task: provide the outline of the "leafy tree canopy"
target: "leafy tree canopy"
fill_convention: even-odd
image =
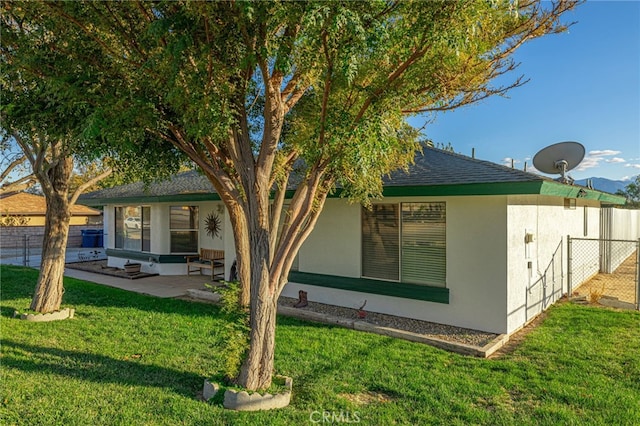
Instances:
[[[69,43],[61,40],[47,25],[47,21],[27,20],[27,12],[35,12],[34,8],[4,3],[5,13],[2,17],[2,38],[0,61],[2,68],[0,83],[4,99],[0,107],[3,134],[7,140],[17,141],[23,152],[25,147],[35,156],[42,154],[41,164],[52,161],[51,152],[46,152],[53,144],[61,156],[72,157],[79,168],[95,168],[98,161],[102,169],[113,169],[115,173],[110,179],[114,182],[121,182],[132,178],[150,180],[159,175],[167,175],[176,169],[183,158],[181,152],[171,145],[150,135],[132,137],[123,129],[117,130],[109,123],[96,121],[100,110],[104,107],[102,95],[99,90],[101,80],[90,70],[73,65],[72,59],[65,51]],[[103,136],[107,131],[111,132],[109,139]]]
[[[135,148],[146,154],[135,159],[119,155],[119,164],[135,169],[145,177],[150,169],[143,159],[171,150],[157,140],[164,139],[186,151],[203,169],[223,168],[235,187],[240,186],[233,172],[235,155],[228,143],[230,133],[241,131],[249,135],[256,158],[261,149],[273,151],[262,129],[283,124],[266,122],[266,110],[265,93],[276,89],[282,96],[286,121],[276,147],[278,155],[271,178],[276,179],[300,157],[308,167],[321,163],[323,170],[358,199],[381,194],[380,176],[409,161],[417,147],[414,131],[403,121],[407,115],[453,108],[478,101],[523,83],[522,76],[504,87],[492,87],[490,81],[516,67],[509,55],[527,39],[564,29],[557,22],[558,12],[570,6],[563,4],[543,8],[535,2],[385,2],[168,2],[144,3],[46,2],[4,3],[3,60],[20,67],[20,77],[46,77],[50,84],[44,109],[51,112],[52,118],[80,128],[85,141],[96,137],[103,143],[75,148],[76,155],[115,156],[114,149]],[[16,74],[6,76],[12,82]]]
[[[636,208],[640,207],[640,174],[636,178],[626,186],[624,190],[618,190],[615,194],[623,196],[627,199],[625,206],[627,207]]]

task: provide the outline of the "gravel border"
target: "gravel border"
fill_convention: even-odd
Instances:
[[[367,311],[365,318],[358,318],[358,310],[349,308],[309,301],[307,307],[303,308],[297,308],[303,311],[309,311],[333,316],[346,319],[351,319],[369,323],[374,325],[402,330],[445,341],[473,346],[481,348],[488,344],[498,337],[498,334],[491,333],[419,320],[372,312]],[[298,301],[295,299],[281,296],[279,299],[279,305],[291,307]]]

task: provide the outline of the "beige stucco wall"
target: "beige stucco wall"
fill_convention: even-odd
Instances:
[[[358,307],[367,299],[367,310],[495,332],[504,332],[506,328],[506,203],[506,196],[486,197],[410,197],[387,199],[383,202],[446,202],[447,220],[447,286],[450,291],[450,304],[444,304],[325,288],[307,286],[291,283],[285,288],[285,295],[296,298],[298,289],[308,289],[310,300],[350,307]],[[361,262],[360,245],[361,238],[360,209],[359,205],[349,205],[344,199],[329,199],[313,232],[303,246],[299,256],[299,271],[305,272],[353,277],[360,277]]]
[[[359,278],[361,274],[361,262],[360,249],[361,241],[360,204],[349,204],[345,199],[328,199],[312,233],[300,249],[298,257],[298,271]]]
[[[105,205],[103,211],[104,243],[106,248],[114,248],[115,244],[114,219],[114,205]]]
[[[598,238],[600,222],[599,206],[597,201],[577,199],[575,209],[564,208],[564,198],[532,195],[530,196],[509,196],[507,211],[508,230],[507,243],[507,281],[508,285],[507,306],[507,332],[511,333],[519,328],[534,316],[567,292],[567,236],[583,238]],[[526,233],[533,235],[533,241],[529,243],[524,242]],[[575,268],[588,268],[591,266],[575,264]],[[549,272],[545,275],[547,268]]]
[[[387,199],[383,202],[445,202],[447,214],[447,287],[450,292],[450,304],[445,304],[290,283],[283,292],[285,296],[296,297],[299,289],[308,290],[310,300],[356,308],[367,300],[367,310],[499,333],[510,333],[522,327],[537,311],[543,292],[527,291],[540,277],[550,263],[554,252],[561,243],[562,266],[552,287],[557,292],[548,299],[550,304],[566,287],[566,236],[583,237],[599,237],[600,214],[597,202],[577,199],[576,209],[565,209],[563,198],[530,195],[524,196],[408,197]],[[298,271],[357,278],[361,276],[361,207],[339,199],[328,199],[314,230],[300,250],[298,261]],[[226,250],[226,278],[235,256],[233,237],[227,211],[220,214],[223,219],[223,237],[212,240],[205,232],[204,219],[211,210],[218,213],[221,202],[189,203],[200,207],[200,247]],[[154,254],[169,254],[169,207],[177,203],[151,204],[151,249]],[[165,274],[185,274],[185,265],[143,263],[143,270]],[[113,230],[113,205],[105,207],[104,216],[108,247],[113,248],[115,240]],[[109,258],[110,265],[121,266],[127,259]],[[524,237],[532,233],[534,240],[527,244]]]
[[[186,205],[199,207],[199,247],[210,249],[224,249],[225,211],[221,202],[211,201],[209,202],[198,202],[178,203],[174,202],[151,204],[151,230],[152,228],[151,250],[153,253],[164,254],[170,254],[171,247],[170,234],[170,206],[182,206]],[[205,220],[207,215],[212,212],[218,215],[222,222],[222,226],[221,235],[213,238],[206,234]],[[163,230],[160,232],[154,232],[154,230]]]
[[[141,204],[145,206],[150,206],[150,221],[151,229],[150,252],[154,254],[170,254],[170,206],[194,205],[199,207],[199,248],[205,248],[225,250],[225,257],[228,258],[227,253],[231,254],[231,260],[226,263],[226,272],[224,276],[228,276],[230,264],[234,256],[232,243],[230,252],[228,246],[229,233],[225,229],[230,229],[227,215],[221,201],[208,201],[204,202],[196,202],[180,203],[176,202]],[[142,264],[142,270],[146,272],[158,273],[164,275],[186,275],[186,264],[158,264],[151,261]],[[104,219],[107,244],[108,248],[115,248],[114,210],[117,205],[106,205],[104,212]],[[213,238],[206,234],[205,219],[210,212],[217,213],[222,220],[221,235]],[[121,258],[109,257],[109,266],[120,267],[126,263],[127,259]],[[234,239],[231,234],[231,242]]]

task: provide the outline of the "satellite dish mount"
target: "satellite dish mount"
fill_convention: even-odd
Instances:
[[[554,144],[547,147],[541,150],[534,156],[533,161],[535,167],[541,172],[551,174],[561,174],[557,180],[562,183],[569,184],[573,184],[573,179],[566,175],[567,172],[578,166],[585,156],[585,149],[583,145],[577,142],[568,141]]]

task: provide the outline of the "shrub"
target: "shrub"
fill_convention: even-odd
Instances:
[[[216,291],[221,294],[221,312],[225,315],[228,320],[220,331],[224,337],[225,345],[224,351],[225,355],[224,366],[224,375],[230,383],[237,375],[246,352],[249,347],[249,315],[248,311],[240,306],[239,302],[241,289],[239,282],[235,282],[227,282],[222,286],[216,288]]]

